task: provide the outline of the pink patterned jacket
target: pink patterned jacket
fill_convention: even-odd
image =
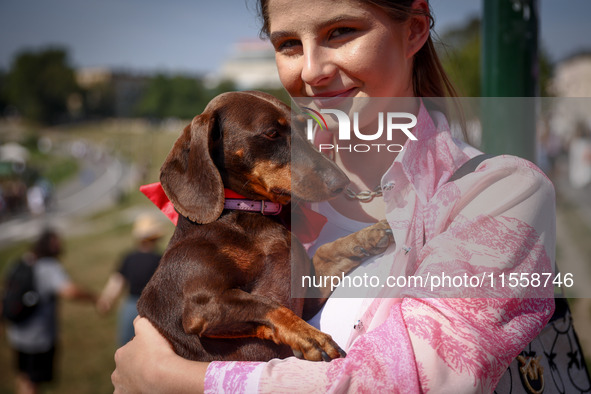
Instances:
[[[461,298],[452,291],[446,298],[426,298],[421,292],[388,288],[366,302],[361,329],[353,329],[346,349],[347,357],[329,362],[310,362],[293,357],[264,363],[244,362],[212,362],[208,368],[205,382],[206,392],[320,392],[471,393],[492,392],[511,361],[538,333],[553,313],[552,289],[515,287],[502,289],[498,286],[488,291],[480,289],[469,298]],[[448,184],[448,179],[460,165],[480,152],[454,140],[444,117],[437,113],[431,115],[421,106],[414,132],[418,142],[410,141],[382,179],[382,185],[394,185],[384,195],[387,218],[394,232],[395,244],[382,256],[392,261],[390,275],[425,275],[443,271],[450,275],[478,275],[484,273],[552,272],[555,250],[555,198],[552,184],[537,167],[525,160],[510,156],[500,156],[484,161],[474,172]]]

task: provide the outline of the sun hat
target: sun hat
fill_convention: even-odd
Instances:
[[[160,238],[165,234],[162,228],[162,224],[150,214],[140,214],[135,220],[132,232],[133,237],[139,240],[155,239]]]

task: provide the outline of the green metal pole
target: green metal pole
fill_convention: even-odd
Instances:
[[[538,0],[484,0],[482,34],[483,40],[482,63],[482,90],[483,94],[482,105],[483,110],[482,119],[483,123],[482,148],[485,152],[493,154],[513,154],[533,161],[535,157],[535,99],[525,97],[534,97],[538,95],[538,23],[539,16]]]

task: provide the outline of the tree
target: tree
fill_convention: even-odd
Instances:
[[[479,18],[474,17],[465,24],[461,26],[446,31],[441,37],[443,44],[439,48],[444,68],[450,77],[460,96],[469,97],[481,97],[481,22]],[[552,69],[551,63],[545,50],[542,48],[539,52],[539,74],[540,96],[548,96],[547,89],[551,77]]]
[[[152,117],[161,119],[169,117],[173,117],[189,119],[202,112],[209,101],[218,94],[227,91],[234,89],[234,85],[229,82],[223,82],[213,89],[207,89],[200,79],[181,75],[169,76],[161,74],[152,78],[148,85],[143,96],[136,109],[137,116]]]
[[[7,75],[5,71],[0,69],[0,116],[1,116],[6,113],[6,108],[8,107],[7,92]]]
[[[445,44],[439,48],[442,53],[442,62],[445,69],[449,75],[460,96],[471,97],[478,97],[481,95],[480,80],[480,60],[481,48],[480,19],[474,17],[464,25],[447,31],[442,36],[442,42]]]
[[[68,99],[75,93],[80,93],[76,82],[73,69],[69,66],[66,49],[50,48],[38,52],[24,51],[17,55],[7,76],[7,99],[9,103],[15,106],[22,116],[28,119],[44,123],[56,123],[67,117],[68,109]]]

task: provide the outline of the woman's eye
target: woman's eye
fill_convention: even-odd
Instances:
[[[354,32],[355,30],[354,28],[346,27],[341,27],[333,30],[330,35],[331,38],[338,38],[343,35]]]
[[[300,40],[291,39],[290,40],[286,40],[280,43],[276,46],[276,51],[281,52],[289,51],[293,51],[297,49],[300,45]]]

